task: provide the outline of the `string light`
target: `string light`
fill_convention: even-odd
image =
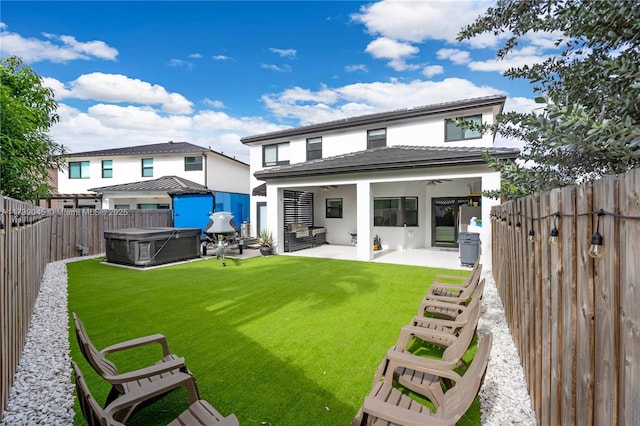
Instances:
[[[601,258],[604,253],[603,241],[603,237],[599,232],[599,225],[600,217],[605,214],[604,211],[601,210],[597,212],[597,224],[595,233],[591,236],[591,244],[588,251],[588,255],[593,258],[597,259]]]
[[[554,246],[558,244],[558,238],[559,232],[557,228],[557,220],[559,213],[556,213],[554,217],[554,223],[553,227],[550,232],[550,236],[548,240],[549,244]]]
[[[554,223],[549,235],[548,244],[555,245],[558,243],[559,231],[557,227],[557,218],[562,216],[565,217],[576,217],[597,215],[596,230],[591,238],[591,244],[588,251],[588,255],[595,259],[602,257],[605,251],[603,236],[599,233],[599,226],[600,216],[609,215],[617,218],[629,220],[640,220],[640,216],[633,216],[610,212],[603,209],[599,209],[591,212],[579,213],[572,214],[557,212],[537,217],[531,217],[521,213],[500,213],[500,216],[491,212],[491,217],[501,221],[504,226],[508,220],[502,215],[519,217],[531,220],[531,227],[528,233],[527,239],[530,243],[534,243],[536,239],[533,224],[534,220],[543,220],[554,216]],[[522,229],[521,222],[517,220],[515,228],[518,232]],[[511,219],[508,224],[511,225]]]

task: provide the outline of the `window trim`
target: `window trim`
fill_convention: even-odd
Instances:
[[[367,149],[370,149],[382,147],[387,147],[387,129],[385,126],[384,128],[368,129],[367,132]],[[381,132],[379,131],[384,131],[384,135],[371,134],[377,132]]]
[[[102,172],[101,174],[102,178],[113,178],[113,160],[103,160],[101,162],[101,166]],[[111,173],[110,174],[109,176],[105,176],[107,171]],[[106,167],[106,162],[110,163],[109,167]]]
[[[325,218],[334,218],[339,219],[343,218],[343,198],[327,198],[325,201]],[[331,201],[340,204],[336,206],[330,206]],[[337,209],[337,212],[333,212],[334,209]]]
[[[153,158],[142,158],[141,161],[141,176],[144,177],[153,177]],[[150,160],[151,165],[146,165],[145,167],[145,160]],[[150,171],[150,174],[148,175],[145,174],[145,171]]]
[[[203,157],[204,156],[201,155],[197,156],[185,156],[184,159],[184,171],[202,171],[203,169]],[[193,163],[188,163],[188,159],[194,159]],[[200,167],[198,168],[188,168],[188,166],[195,167]],[[199,158],[199,162],[195,160],[198,160]]]
[[[419,196],[389,196],[387,197],[374,197],[373,202],[374,200],[374,227],[419,227]],[[377,201],[381,201],[383,200],[399,200],[400,202],[397,210],[398,214],[398,217],[395,224],[385,224],[384,221],[384,216],[380,216],[383,218],[383,224],[376,224],[376,217],[375,215],[376,209],[375,205]],[[407,213],[415,211],[415,223],[407,223]],[[407,199],[415,200],[415,210],[407,210]]]
[[[323,141],[321,136],[319,137],[307,138],[306,141],[306,160],[308,161],[316,159],[321,159],[322,157],[322,145]],[[310,147],[311,144],[314,144],[319,145],[319,149],[315,149],[311,150]],[[319,152],[319,156],[313,156],[313,158],[309,155],[313,152]]]
[[[457,125],[458,124],[454,125],[462,132],[462,137],[458,138],[450,138],[449,133],[449,123],[451,123],[455,120],[462,120],[469,121],[474,119],[479,118],[480,124],[482,123],[483,114],[476,114],[467,116],[460,117],[456,117],[445,119],[445,142],[466,141],[464,140],[482,139],[482,133],[478,136],[472,136],[468,137],[464,134],[467,132],[476,132],[471,129],[464,129]]]
[[[70,161],[68,164],[69,175],[69,179],[90,179],[90,161]],[[72,176],[72,170],[73,166],[78,166],[78,176]],[[83,174],[83,169],[88,173],[85,177]],[[82,166],[86,166],[86,168]]]
[[[280,160],[280,148],[286,145],[289,150],[290,148],[290,142],[288,141],[286,142],[281,142],[273,144],[265,145],[262,146],[262,163],[263,167],[271,167],[285,165],[290,165],[290,159],[284,160]],[[268,163],[267,165],[265,152],[268,148],[272,148],[275,147],[276,151],[276,160],[274,164]]]

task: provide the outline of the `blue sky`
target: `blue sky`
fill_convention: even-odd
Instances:
[[[534,106],[532,89],[526,81],[512,81],[501,75],[508,66],[537,62],[555,53],[553,42],[558,35],[538,33],[527,38],[508,60],[497,62],[494,55],[504,38],[487,35],[462,44],[454,40],[459,30],[493,4],[489,1],[381,1],[375,2],[290,1],[106,2],[82,1],[64,2],[3,1],[0,10],[0,55],[19,55],[55,92],[60,120],[50,132],[54,140],[73,152],[170,141],[188,141],[248,162],[248,149],[239,142],[240,137],[376,112],[496,94],[508,95],[506,110],[528,111]]]

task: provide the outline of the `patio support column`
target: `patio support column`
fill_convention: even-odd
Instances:
[[[492,223],[490,219],[491,207],[500,204],[500,200],[483,197],[482,200],[482,229],[480,237],[481,241],[481,262],[484,270],[492,270],[492,257],[491,253],[492,249]],[[495,172],[482,175],[482,191],[496,190],[500,190],[500,173]]]
[[[267,224],[266,229],[272,232],[275,240],[275,244],[274,253],[280,253],[284,251],[284,240],[282,204],[282,190],[277,185],[267,185]]]
[[[373,260],[373,253],[371,233],[372,221],[372,217],[371,208],[372,204],[371,197],[371,184],[367,181],[357,183],[356,203],[357,209],[356,215],[357,219],[357,260],[368,261]]]

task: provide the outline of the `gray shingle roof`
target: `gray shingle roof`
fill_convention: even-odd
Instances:
[[[516,158],[519,152],[518,148],[455,147],[391,146],[377,148],[299,163],[281,166],[262,170],[254,173],[255,177],[262,180],[278,178],[292,178],[304,176],[313,176],[374,171],[382,171],[463,165],[485,164],[482,153],[487,152],[495,157],[507,159]]]
[[[91,191],[97,192],[128,191],[165,191],[169,193],[186,192],[200,193],[204,192],[208,192],[208,189],[202,185],[186,179],[175,176],[165,176],[155,179],[130,183],[93,188],[88,189]]]
[[[133,146],[128,147],[73,153],[68,156],[75,157],[102,156],[134,155],[147,154],[164,154],[187,153],[200,153],[209,151],[209,149],[186,142],[172,142]]]
[[[308,134],[318,133],[340,129],[351,128],[358,126],[371,125],[378,123],[386,123],[394,121],[412,119],[430,115],[448,113],[455,115],[459,112],[468,110],[470,108],[494,106],[503,106],[507,96],[497,95],[429,105],[418,107],[414,107],[385,112],[353,117],[322,123],[251,136],[241,138],[242,144],[249,144],[267,141],[279,138],[288,138]]]

